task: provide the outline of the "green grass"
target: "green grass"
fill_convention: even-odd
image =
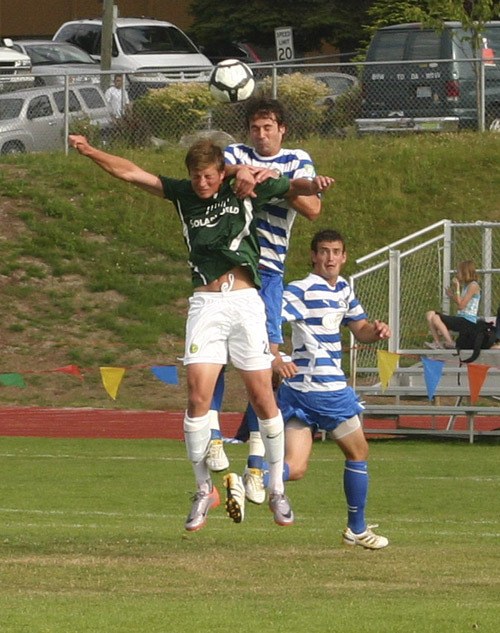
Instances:
[[[77,361],[96,371],[101,364],[137,365],[176,362],[183,351],[184,320],[191,288],[180,224],[172,204],[106,176],[90,161],[72,152],[67,158],[62,153],[0,157],[0,235],[0,282],[2,293],[0,308],[0,338],[3,343],[1,371],[41,371]],[[314,157],[319,172],[334,176],[337,184],[324,196],[323,215],[315,224],[297,217],[287,264],[287,279],[303,276],[308,269],[310,236],[319,228],[338,227],[347,237],[349,258],[345,273],[354,272],[356,258],[444,218],[456,221],[500,220],[500,187],[499,134],[466,133],[404,137],[369,137],[358,139],[311,139],[301,144]],[[0,402],[11,404],[38,404],[47,402],[64,405],[110,404],[104,391],[98,398],[91,389],[65,389],[61,383],[60,397],[41,381],[42,387],[23,390],[0,390]],[[123,154],[154,173],[184,176],[184,148],[170,148],[159,151],[133,150]],[[156,408],[159,394],[141,381],[129,404],[136,408]],[[242,401],[240,396],[228,403],[228,410],[238,410]],[[173,400],[172,407],[179,408],[182,400]]]
[[[340,534],[346,518],[341,483],[343,460],[333,442],[315,443],[310,469],[304,480],[287,485],[297,517],[295,527],[275,527],[267,507],[250,506],[243,524],[231,524],[220,507],[211,512],[206,529],[190,535],[183,528],[194,479],[181,441],[72,440],[1,438],[0,511],[2,538],[0,545],[0,630],[4,633],[158,632],[235,631],[288,632],[430,633],[478,631],[496,633],[500,614],[499,591],[500,537],[498,446],[482,443],[414,441],[371,441],[371,484],[367,519],[377,522],[391,544],[385,551],[347,550],[340,546]],[[228,446],[234,468],[243,468],[246,446]]]

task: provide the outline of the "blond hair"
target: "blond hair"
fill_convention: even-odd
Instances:
[[[478,275],[476,271],[476,267],[473,260],[465,260],[459,263],[457,271],[457,276],[460,282],[467,284],[473,281],[478,281]]]
[[[200,139],[191,146],[188,151],[185,160],[185,164],[189,172],[196,170],[205,169],[214,165],[219,172],[223,172],[225,168],[224,157],[221,147],[208,139]]]

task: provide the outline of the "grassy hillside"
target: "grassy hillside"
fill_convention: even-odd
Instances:
[[[182,352],[184,317],[191,288],[179,222],[172,205],[110,178],[85,158],[72,153],[67,157],[60,154],[2,157],[0,164],[0,339],[2,348],[0,373],[21,372],[27,388],[0,386],[0,404],[30,404],[68,406],[115,406],[119,408],[182,408],[185,395],[182,378],[180,387],[165,386],[151,376],[151,365],[176,363]],[[348,238],[350,262],[346,271],[353,272],[353,259],[446,217],[455,221],[500,220],[500,135],[465,134],[401,138],[381,137],[340,140],[315,140],[303,144],[317,161],[318,171],[336,177],[336,187],[325,196],[323,217],[313,225],[298,217],[292,241],[287,278],[302,276],[308,269],[309,238],[317,228],[336,227]],[[183,149],[129,153],[129,157],[151,172],[184,176]],[[100,386],[99,366],[116,365],[128,368],[115,405]],[[230,376],[226,409],[237,410],[242,408],[241,388]],[[72,363],[84,371],[85,381],[51,371]]]

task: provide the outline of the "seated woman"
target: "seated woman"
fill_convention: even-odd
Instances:
[[[432,349],[455,349],[455,343],[449,331],[459,333],[467,329],[470,323],[476,323],[480,297],[480,288],[474,262],[470,260],[464,260],[458,266],[457,277],[453,277],[451,287],[446,289],[446,293],[456,304],[458,309],[454,317],[430,310],[426,314],[427,321],[433,338],[433,342],[425,342],[424,345]]]

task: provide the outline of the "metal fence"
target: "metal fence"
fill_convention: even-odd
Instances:
[[[360,259],[355,263],[366,266],[363,270],[351,276],[350,281],[369,316],[389,323],[393,334],[389,342],[389,351],[400,352],[422,348],[425,340],[429,340],[425,313],[432,308],[449,314],[452,307],[446,291],[460,261],[471,259],[475,262],[480,277],[481,295],[479,315],[488,318],[493,317],[500,305],[500,223],[479,222],[473,223],[454,223],[448,220],[443,220]],[[351,366],[358,369],[376,367],[376,352],[383,344],[357,347],[351,337]]]
[[[355,135],[366,132],[395,132],[402,133],[470,128],[500,130],[500,59],[490,59],[487,63],[483,60],[438,61],[434,60],[406,63],[319,63],[255,64],[253,68],[257,90],[282,99],[288,110],[289,138],[298,140],[317,135],[321,137]],[[110,81],[110,72],[91,75],[45,75],[34,78],[37,85],[43,82],[51,85],[38,85],[27,91],[5,87],[0,96],[0,152],[48,150],[68,150],[65,141],[67,130],[91,133],[94,142],[147,146],[164,142],[175,143],[200,130],[220,130],[236,141],[245,139],[244,103],[217,104],[210,98],[207,84],[171,83],[163,89],[148,91],[148,73],[126,76],[125,91],[142,83],[144,91],[134,90],[129,105],[119,117],[113,116],[104,99],[104,92]],[[84,85],[92,85],[100,94],[100,113],[82,104],[78,90]],[[63,94],[57,103],[46,92],[57,87]],[[159,78],[156,70],[150,77]]]

